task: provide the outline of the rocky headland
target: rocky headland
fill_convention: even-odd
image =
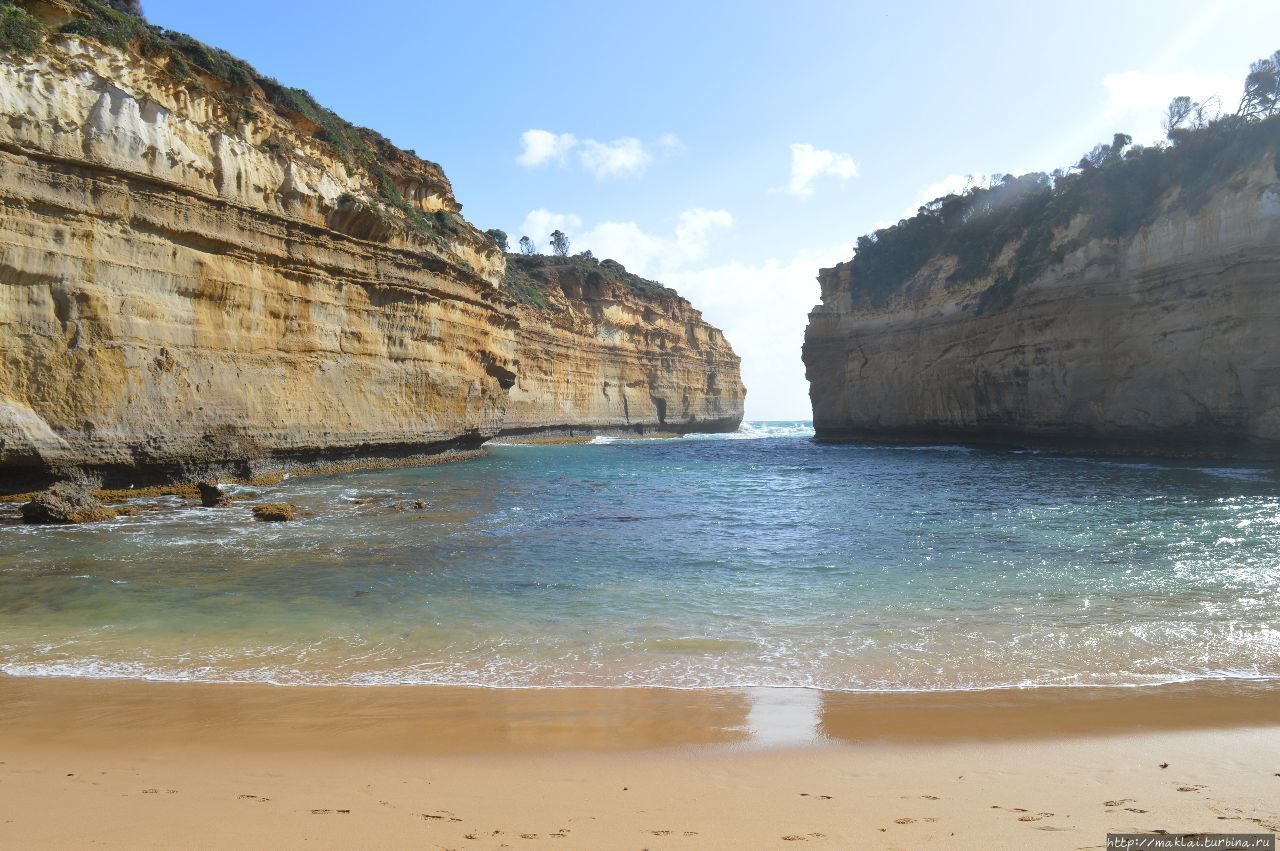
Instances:
[[[108,488],[159,482],[261,478],[296,471],[422,462],[450,452],[465,454],[506,428],[697,422],[728,428],[741,416],[741,387],[732,353],[720,337],[668,291],[609,302],[608,286],[546,298],[554,316],[511,297],[503,251],[465,219],[442,168],[321,107],[304,91],[283,85],[228,54],[95,0],[0,0],[0,479],[0,493],[33,490],[74,473],[99,478]],[[584,400],[614,392],[621,414]],[[702,361],[734,374],[692,375]],[[519,364],[533,370],[519,386]]]
[[[1069,173],[1012,177],[928,204],[913,218],[860,240],[854,259],[820,273],[822,302],[811,312],[804,350],[818,439],[998,443],[1109,453],[1280,458],[1280,117],[1255,123],[1239,119],[1172,133],[1174,145],[1148,148],[1129,147],[1127,136],[1098,148]]]
[[[502,427],[502,435],[555,434],[626,434],[734,431],[742,422],[745,391],[740,378],[739,359],[720,330],[707,324],[689,302],[667,287],[627,272],[618,262],[583,257],[508,256],[507,287],[517,301],[519,366]]]

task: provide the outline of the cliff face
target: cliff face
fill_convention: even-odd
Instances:
[[[597,263],[587,268],[523,257],[536,271],[515,270],[516,300],[508,290],[507,257],[464,219],[441,168],[333,115],[305,92],[263,77],[235,57],[90,0],[0,0],[0,388],[0,492],[31,489],[78,468],[101,476],[109,486],[210,476],[240,476],[359,463],[409,462],[439,451],[476,446],[505,429],[723,430],[735,428],[743,415],[738,360],[721,334],[671,291]]]
[[[1267,144],[1235,159],[1212,164],[1223,175],[1190,204],[1185,187],[1164,193],[1133,232],[1112,238],[1089,237],[1091,218],[1113,211],[1109,205],[1085,204],[1067,225],[1043,236],[1052,259],[1029,274],[1013,243],[993,245],[979,274],[960,276],[958,257],[946,254],[929,257],[886,298],[868,298],[852,262],[821,271],[822,302],[811,314],[804,351],[818,438],[996,442],[1132,453],[1280,457],[1280,160],[1273,126]]]
[[[610,260],[600,264],[588,259],[510,256],[507,285],[518,300],[520,362],[502,432],[512,435],[540,431],[637,432],[711,432],[736,430],[742,419],[744,394],[737,357],[721,332],[703,321],[700,313],[673,291],[630,274]]]
[[[516,358],[515,324],[502,283],[504,256],[455,213],[460,209],[440,169],[346,124],[339,139],[305,115],[272,103],[252,81],[235,88],[182,62],[174,52],[146,56],[56,31],[86,6],[54,2],[24,4],[50,27],[47,43],[34,52],[0,54],[0,476],[16,489],[76,465],[127,481],[227,470],[235,474],[369,456],[392,457],[481,441],[499,430]]]

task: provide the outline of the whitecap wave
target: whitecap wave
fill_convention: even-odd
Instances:
[[[736,432],[724,433],[692,433],[682,436],[682,440],[746,440],[802,438],[812,438],[816,433],[810,421],[757,421],[743,423]]]

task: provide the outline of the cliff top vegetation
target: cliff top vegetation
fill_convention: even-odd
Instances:
[[[589,251],[571,256],[507,253],[506,282],[508,290],[518,302],[544,310],[555,310],[551,287],[560,288],[556,282],[560,273],[571,272],[587,287],[601,287],[610,284],[620,284],[642,298],[655,299],[680,298],[675,291],[656,282],[627,271],[623,265],[611,259],[597,260]]]
[[[994,309],[1006,304],[1019,285],[1031,280],[1089,240],[1121,238],[1135,233],[1173,205],[1194,211],[1206,202],[1214,190],[1269,151],[1280,177],[1280,50],[1274,55],[1253,63],[1238,109],[1230,114],[1217,114],[1214,105],[1195,103],[1185,96],[1173,99],[1166,114],[1167,141],[1153,146],[1131,145],[1131,137],[1120,133],[1086,153],[1075,166],[1048,174],[996,175],[988,182],[936,199],[920,207],[916,215],[858,239],[853,258],[840,266],[850,267],[851,295],[862,303],[882,306],[932,259],[944,256],[956,258],[949,280],[957,284],[995,273],[994,283],[981,295],[980,310]],[[1067,240],[1062,236],[1077,216],[1084,216],[1083,229]],[[996,260],[1012,247],[1012,262],[995,271]]]

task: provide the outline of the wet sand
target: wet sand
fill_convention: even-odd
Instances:
[[[499,690],[433,687],[325,688],[0,678],[0,847],[101,847],[792,848],[1102,848],[1106,831],[1273,832],[1280,826],[1280,689],[1266,684],[1215,684],[1127,689],[1055,689],[937,694],[837,694],[785,689],[704,691],[645,689]]]

